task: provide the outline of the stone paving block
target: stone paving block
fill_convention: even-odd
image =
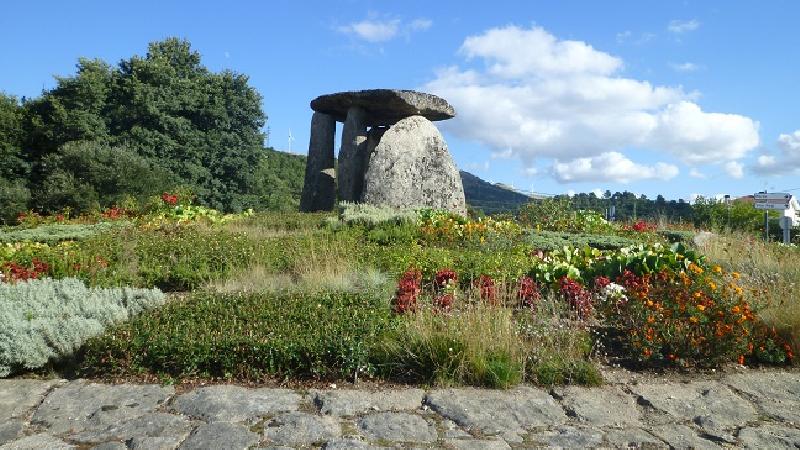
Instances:
[[[741,429],[738,435],[741,444],[747,448],[766,449],[795,449],[800,448],[800,430],[776,424],[770,424],[757,427],[749,427]]]
[[[600,446],[603,440],[603,434],[600,430],[589,428],[582,428],[570,426],[560,426],[553,430],[545,431],[537,433],[532,433],[529,438],[532,443],[543,444],[549,447],[566,448],[594,448]]]
[[[593,426],[617,426],[626,425],[639,426],[641,416],[634,397],[615,387],[597,388],[567,387],[558,392],[563,406],[582,424]]]
[[[11,380],[0,380],[0,423],[5,422],[12,418],[26,418],[31,411],[41,402],[47,392],[54,386],[60,384],[59,380],[9,379]]]
[[[259,442],[259,438],[258,434],[250,431],[246,427],[225,422],[216,422],[214,423],[201,425],[180,445],[179,449],[184,450],[197,450],[201,449],[216,450],[243,450],[255,445]]]
[[[65,450],[76,449],[76,447],[48,434],[43,433],[25,437],[5,444],[0,446],[0,450]]]
[[[365,441],[354,438],[344,438],[340,439],[336,439],[326,442],[322,447],[323,450],[347,450],[351,449],[368,450],[376,450],[385,449],[386,447],[375,446]]]
[[[631,390],[656,409],[668,415],[653,419],[665,422],[674,422],[689,421],[713,423],[715,428],[728,428],[745,424],[757,418],[757,412],[752,404],[734,393],[727,387],[719,383],[705,381],[686,383],[650,383],[631,386]]]
[[[300,394],[288,389],[251,389],[233,385],[216,385],[193,390],[188,393],[177,396],[172,403],[172,408],[185,415],[207,421],[217,421],[238,422],[255,419],[268,415],[293,411],[297,410],[302,398]]]
[[[727,376],[724,381],[732,387],[753,397],[756,404],[767,414],[782,421],[800,423],[800,372],[758,372],[738,374]]]
[[[0,445],[14,440],[21,436],[25,427],[24,423],[21,421],[8,421],[5,423],[0,423]]]
[[[480,439],[482,440],[474,439],[469,440],[459,439],[451,439],[445,441],[445,447],[457,450],[510,450],[511,448],[508,443],[501,439]]]
[[[659,448],[670,448],[665,442],[655,437],[641,428],[627,428],[625,429],[617,429],[605,430],[604,440],[607,445],[616,448],[646,448],[650,449]]]
[[[319,407],[321,413],[339,416],[350,416],[377,411],[397,411],[414,410],[421,407],[426,392],[420,389],[402,389],[371,392],[355,390],[337,390],[311,391],[310,393]]]
[[[709,440],[703,438],[694,430],[688,426],[682,425],[671,424],[669,425],[661,425],[652,427],[650,430],[653,434],[664,441],[673,448],[682,449],[690,448],[700,450],[712,450],[722,448],[717,444]]]
[[[426,397],[426,402],[435,411],[470,431],[473,429],[487,435],[501,434],[507,441],[521,442],[524,434],[533,427],[561,425],[567,421],[567,417],[562,408],[550,395],[541,390],[528,387],[521,387],[507,391],[487,390],[470,388],[438,390],[431,391]]]
[[[426,421],[424,418],[417,414],[384,412],[364,416],[359,419],[357,424],[359,429],[364,435],[373,440],[383,440],[405,442],[426,443],[435,441],[438,435],[434,426]]]
[[[114,385],[91,383],[84,380],[77,380],[54,390],[46,397],[34,413],[31,422],[47,428],[51,434],[61,434],[79,432],[88,429],[105,429],[112,425],[139,417],[153,411],[168,400],[174,394],[174,388],[155,385],[140,385],[128,384]]]
[[[70,435],[69,440],[88,444],[109,441],[125,441],[138,437],[161,438],[167,441],[174,441],[176,445],[186,438],[192,430],[199,423],[188,421],[186,417],[163,413],[149,413],[139,417],[114,424],[104,428],[91,427],[81,432]]]
[[[313,443],[321,443],[341,436],[341,426],[336,418],[329,416],[321,416],[298,412],[279,415],[264,425],[264,438],[274,443],[292,446],[309,445]]]

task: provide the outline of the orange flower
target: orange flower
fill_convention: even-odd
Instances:
[[[744,355],[739,355],[737,360],[738,364],[743,365],[744,365]]]

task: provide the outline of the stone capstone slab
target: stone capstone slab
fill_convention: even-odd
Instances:
[[[715,428],[727,428],[743,425],[757,418],[757,413],[755,409],[749,402],[735,394],[727,387],[719,383],[709,382],[693,382],[689,383],[645,383],[631,386],[631,390],[647,404],[665,414],[653,420],[674,422],[687,421],[693,421],[700,424],[705,423],[713,423]]]
[[[384,132],[376,147],[369,156],[363,183],[363,194],[360,200],[365,203],[388,206],[398,208],[421,207],[446,210],[461,215],[466,215],[466,204],[461,176],[448,150],[447,144],[438,129],[429,121],[421,116],[412,116],[402,120]]]
[[[171,407],[179,413],[206,421],[215,421],[238,422],[256,419],[268,415],[293,411],[297,410],[302,398],[300,394],[288,389],[253,389],[230,385],[216,385],[193,390],[188,393],[177,396],[172,403]]]
[[[4,422],[12,418],[26,418],[33,408],[41,402],[47,392],[54,386],[62,383],[56,380],[13,379],[8,380],[0,380],[0,423]]]
[[[266,440],[281,445],[296,446],[309,445],[315,443],[321,443],[341,436],[341,426],[336,418],[329,416],[321,416],[298,412],[294,412],[277,416],[265,424],[263,435]]]
[[[748,427],[740,430],[738,437],[742,445],[747,448],[764,449],[796,449],[800,448],[800,430],[780,425],[763,425],[758,427]]]
[[[688,426],[676,424],[669,424],[656,426],[650,428],[651,433],[666,442],[672,448],[691,448],[701,450],[709,450],[722,448],[714,442],[703,438],[694,430]]]
[[[737,390],[749,395],[753,400],[765,413],[782,421],[800,423],[800,373],[794,372],[755,372],[731,375],[725,378],[724,382]]]
[[[179,449],[193,450],[198,449],[239,450],[245,450],[259,442],[259,435],[251,431],[246,427],[225,422],[217,422],[209,424],[205,424],[199,427],[180,445]]]
[[[66,450],[75,449],[76,447],[65,442],[49,434],[42,433],[25,437],[5,444],[0,446],[0,450]]]
[[[345,120],[349,109],[354,106],[364,109],[367,113],[368,120],[367,125],[372,126],[379,126],[392,125],[404,118],[415,115],[422,116],[431,121],[446,120],[455,116],[455,110],[447,101],[435,95],[411,90],[383,89],[371,89],[369,90],[351,91],[322,95],[311,101],[310,105],[312,110],[331,115],[341,122]]]
[[[112,424],[103,429],[91,428],[68,436],[71,441],[86,443],[99,443],[107,441],[126,441],[136,438],[157,438],[162,441],[173,443],[172,448],[176,447],[181,441],[185,439],[198,423],[189,421],[185,417],[163,413],[151,413],[129,420]]]
[[[528,387],[522,387],[506,391],[483,390],[471,388],[435,390],[426,395],[426,402],[435,411],[469,430],[477,430],[486,435],[501,434],[507,440],[521,441],[521,436],[534,427],[556,426],[566,422],[567,417],[563,410],[550,395],[541,390]]]
[[[631,425],[636,426],[640,425],[640,413],[632,396],[615,387],[605,388],[595,388],[591,389],[575,387],[568,387],[558,392],[562,404],[571,416],[574,416],[577,421],[592,426],[614,426]]]
[[[437,435],[436,428],[422,417],[416,414],[383,412],[383,413],[371,414],[363,417],[358,420],[357,425],[360,431],[369,438],[375,440],[381,439],[391,441],[425,443],[432,442],[437,439]]]
[[[31,420],[32,424],[46,427],[51,434],[77,433],[87,429],[101,430],[118,423],[133,419],[154,411],[169,399],[174,393],[174,388],[165,386],[128,384],[112,385],[93,383],[83,380],[76,380],[49,393],[35,411]]]
[[[393,390],[370,392],[355,390],[337,390],[311,391],[311,395],[322,414],[340,416],[353,416],[369,412],[380,411],[397,411],[414,410],[421,407],[426,392],[420,389],[404,389],[402,390]]]

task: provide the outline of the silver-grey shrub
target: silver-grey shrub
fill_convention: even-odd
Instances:
[[[419,219],[419,214],[417,210],[413,209],[398,209],[386,206],[379,206],[368,204],[343,202],[339,204],[339,217],[342,222],[348,225],[359,225],[374,226],[385,223],[393,223],[397,224],[415,222]]]
[[[0,283],[0,377],[5,377],[19,369],[34,369],[42,367],[49,361],[69,356],[89,338],[102,333],[107,326],[123,321],[145,310],[165,304],[165,296],[159,289],[144,289],[116,288],[112,289],[88,288],[80,280],[67,278],[58,280],[46,279],[14,283]]]

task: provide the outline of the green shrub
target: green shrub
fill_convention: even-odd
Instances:
[[[371,227],[385,223],[398,224],[412,222],[416,222],[420,216],[415,209],[399,209],[383,206],[378,206],[362,203],[353,203],[343,202],[339,204],[339,217],[342,222],[348,225],[363,225],[367,227]]]
[[[27,241],[54,244],[58,242],[70,240],[82,240],[103,232],[126,226],[131,226],[130,222],[124,221],[119,221],[115,222],[102,222],[95,224],[49,224],[43,225],[30,229],[20,229],[8,231],[0,230],[0,243],[5,242],[18,242]]]
[[[596,234],[584,234],[580,233],[576,234],[560,232],[546,231],[531,232],[526,240],[533,248],[544,251],[550,251],[561,249],[565,246],[580,248],[587,246],[602,250],[614,250],[638,244],[640,241],[630,238],[617,236]]]
[[[0,174],[0,224],[10,224],[15,223],[17,215],[26,211],[28,203],[30,199],[30,192],[26,186],[23,179],[8,180]]]
[[[12,284],[0,282],[0,321],[3,325],[0,329],[0,377],[4,377],[17,370],[41,368],[51,361],[69,356],[89,338],[99,334],[108,326],[125,320],[141,312],[165,304],[165,295],[157,290],[125,289],[88,289],[80,280],[72,279],[53,280],[43,279]]]
[[[208,376],[255,380],[270,376],[287,376],[321,378],[349,378],[357,374],[370,375],[374,370],[370,358],[373,347],[393,324],[387,299],[382,295],[347,292],[328,292],[309,294],[301,292],[265,293],[229,294],[199,293],[185,300],[170,303],[160,310],[145,314],[90,341],[86,347],[86,368],[93,373],[135,373],[141,371],[164,373],[179,377]]]

